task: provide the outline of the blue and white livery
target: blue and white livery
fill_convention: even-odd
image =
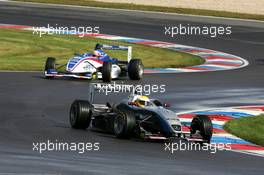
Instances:
[[[140,59],[132,59],[132,46],[122,46],[104,45],[96,44],[95,49],[92,53],[76,54],[71,58],[69,59],[68,63],[61,65],[56,65],[56,59],[52,57],[48,57],[46,62],[45,69],[44,73],[46,78],[63,77],[70,77],[88,79],[101,79],[106,82],[110,82],[113,79],[117,79],[120,77],[128,75],[130,79],[134,80],[138,80],[142,78],[144,70],[143,71],[144,67]],[[122,50],[127,51],[127,61],[122,61],[116,58],[112,58],[102,50]],[[63,66],[67,66],[66,67],[65,71],[59,71]]]

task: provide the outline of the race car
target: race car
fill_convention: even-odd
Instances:
[[[151,99],[146,96],[139,95],[135,92],[129,95],[129,97],[116,104],[111,104],[108,102],[105,104],[97,104],[93,103],[94,98],[93,96],[96,86],[93,85],[89,92],[90,96],[88,101],[84,100],[75,100],[72,104],[70,110],[70,115],[69,115],[71,127],[75,129],[86,129],[89,127],[94,130],[113,134],[118,138],[142,138],[146,140],[169,140],[172,138],[178,138],[196,142],[206,143],[210,143],[212,135],[212,123],[209,117],[204,115],[199,115],[194,117],[189,127],[191,131],[183,131],[182,127],[184,126],[180,121],[175,112],[168,109],[167,105],[156,99]]]
[[[85,79],[101,79],[105,82],[111,82],[112,79],[118,79],[119,77],[123,77],[128,75],[131,80],[139,80],[143,77],[144,67],[140,59],[132,59],[132,46],[120,46],[106,45],[96,44],[94,53],[75,54],[72,58],[70,58],[67,64],[59,65],[56,64],[56,59],[52,57],[48,57],[46,61],[45,67],[45,71],[44,73],[46,78],[50,79],[56,77],[71,77]],[[103,52],[103,49],[108,50],[124,50],[128,52],[127,57],[127,61],[122,61],[116,58],[111,58]],[[65,66],[66,66],[66,71],[58,71]]]

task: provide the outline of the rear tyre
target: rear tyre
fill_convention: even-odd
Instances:
[[[210,143],[213,131],[213,126],[211,120],[208,116],[204,115],[196,115],[198,116],[194,117],[191,123],[191,134],[195,134],[198,131],[205,141],[205,142]]]
[[[114,125],[114,133],[117,138],[125,139],[129,139],[133,134],[135,130],[136,125],[136,121],[132,111],[124,109],[123,109],[118,112],[116,118],[115,116]]]
[[[72,127],[72,128],[79,129],[84,129],[84,130],[88,128],[90,124],[92,115],[92,108],[91,104],[87,101],[81,100],[75,100],[72,104],[70,110],[70,123]]]
[[[138,80],[142,79],[144,70],[144,67],[140,59],[133,59],[129,62],[128,67],[128,75],[131,80]]]
[[[48,57],[46,61],[45,68],[45,72],[48,72],[50,70],[55,70],[56,68],[56,59],[52,57]],[[54,78],[51,76],[44,76],[48,79]]]
[[[103,82],[111,82],[112,78],[111,76],[112,68],[112,62],[105,62],[103,63],[102,72],[102,78]]]

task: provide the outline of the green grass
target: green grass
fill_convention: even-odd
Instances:
[[[259,115],[261,116],[251,117],[247,117],[238,119],[234,119],[229,121],[224,125],[224,129],[230,133],[246,140],[256,144],[264,146],[264,115]]]
[[[84,53],[93,50],[96,43],[119,45],[129,45],[133,47],[133,53],[132,51],[133,58],[141,58],[146,68],[155,68],[159,67],[163,68],[170,67],[182,67],[201,64],[205,61],[202,58],[192,55],[160,48],[156,48],[148,46],[132,44],[121,42],[99,39],[88,37],[81,37],[69,35],[45,35],[41,37],[37,35],[33,35],[32,31],[28,31],[9,29],[0,29],[0,70],[17,70],[38,71],[43,69],[47,56],[57,57],[59,63],[65,63],[72,57],[74,53]],[[127,51],[106,51],[111,57],[127,59]]]
[[[18,1],[29,2],[50,3],[59,4],[78,5],[82,6],[103,7],[107,8],[126,9],[136,10],[151,11],[165,12],[176,13],[186,14],[201,15],[210,16],[225,17],[234,18],[249,19],[260,20],[264,20],[264,15],[247,14],[230,12],[222,11],[205,10],[199,9],[179,8],[168,7],[150,6],[142,5],[138,5],[130,3],[118,3],[102,2],[98,2],[91,0],[16,0]]]

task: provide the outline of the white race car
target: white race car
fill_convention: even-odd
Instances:
[[[45,68],[45,77],[50,79],[56,77],[71,77],[85,79],[101,79],[105,82],[109,82],[113,79],[118,79],[119,77],[123,77],[128,75],[131,80],[139,80],[143,77],[144,67],[140,59],[132,59],[132,46],[122,46],[104,45],[96,44],[95,50],[103,50],[101,49],[110,50],[124,50],[128,52],[127,57],[127,61],[122,61],[116,58],[110,58],[107,54],[107,56],[98,57],[92,53],[76,54],[71,58],[69,59],[68,63],[61,65],[56,64],[56,59],[52,57],[48,57],[46,61]],[[65,66],[66,66],[66,71],[60,71],[58,70]]]

